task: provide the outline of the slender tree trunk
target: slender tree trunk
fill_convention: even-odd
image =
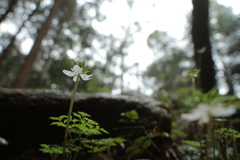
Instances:
[[[192,40],[193,40],[195,56],[194,57],[196,64],[196,68],[197,68],[201,69],[200,74],[200,78],[198,82],[197,83],[197,87],[201,89],[202,89],[203,92],[207,92],[212,89],[215,85],[216,83],[215,74],[214,63],[212,58],[211,47],[209,37],[209,7],[209,1],[207,0],[192,0],[193,5],[192,20]],[[204,48],[205,48],[202,53],[198,51]]]
[[[225,70],[225,78],[228,85],[228,87],[229,89],[227,94],[230,95],[234,95],[234,84],[233,84],[231,71],[228,71],[231,69],[226,68],[224,64]]]
[[[7,55],[8,53],[9,55],[9,51],[12,47],[16,39],[17,35],[21,32],[22,28],[26,27],[25,26],[25,23],[30,20],[30,19],[35,13],[38,9],[40,5],[41,0],[39,0],[39,3],[38,1],[36,9],[33,10],[31,14],[29,14],[28,19],[23,22],[21,26],[20,28],[19,26],[19,28],[15,35],[11,38],[10,42],[7,47],[3,50],[1,55],[0,56],[0,66],[1,66],[3,61]]]
[[[26,86],[30,76],[33,66],[38,54],[43,38],[46,36],[51,24],[53,18],[57,12],[59,7],[59,5],[61,2],[61,0],[55,0],[54,3],[53,7],[52,7],[50,12],[49,15],[39,31],[37,37],[31,50],[20,70],[17,76],[13,85],[13,88],[23,88]]]

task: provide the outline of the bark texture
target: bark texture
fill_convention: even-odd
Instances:
[[[192,0],[193,5],[192,20],[192,38],[194,46],[194,50],[195,56],[194,56],[196,64],[196,68],[201,69],[200,74],[200,78],[198,82],[197,83],[197,88],[200,88],[203,92],[207,92],[213,88],[216,84],[215,75],[214,62],[212,57],[210,40],[209,39],[209,1],[207,0]],[[204,52],[200,54],[199,50],[204,49],[202,48],[206,48]]]

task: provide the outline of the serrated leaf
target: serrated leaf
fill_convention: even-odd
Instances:
[[[53,122],[49,125],[54,125],[62,127],[66,127],[66,125],[61,122]]]
[[[109,134],[109,132],[103,128],[100,128],[99,130],[107,134]]]
[[[83,117],[90,117],[92,116],[84,112],[76,112]]]
[[[59,120],[59,117],[49,117],[49,119],[54,120]]]
[[[76,117],[81,118],[81,115],[77,113],[73,112],[72,114]]]
[[[59,115],[59,119],[60,121],[65,118],[67,118],[69,117],[65,115],[61,115],[60,117]]]

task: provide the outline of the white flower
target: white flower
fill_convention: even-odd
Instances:
[[[94,74],[88,75],[82,72],[83,68],[80,68],[79,65],[74,65],[73,69],[72,67],[71,70],[72,71],[64,70],[63,69],[63,73],[70,77],[73,77],[73,81],[76,82],[77,78],[77,77],[79,74],[81,78],[85,81],[90,80],[92,75]]]
[[[5,139],[1,137],[0,138],[0,145],[6,145],[7,146],[8,145],[8,141]]]
[[[181,117],[183,119],[191,121],[196,121],[197,119],[199,124],[205,123],[208,123],[210,119],[211,116],[216,117],[227,117],[232,115],[236,113],[236,108],[232,107],[225,107],[221,105],[209,106],[205,104],[199,104],[195,110],[194,108],[191,112],[191,113],[182,114]]]

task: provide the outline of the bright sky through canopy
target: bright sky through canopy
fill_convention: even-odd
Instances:
[[[154,56],[152,52],[149,48],[147,44],[147,38],[154,30],[166,31],[168,35],[180,41],[183,37],[185,33],[185,27],[187,23],[186,14],[191,13],[192,9],[192,0],[134,0],[132,8],[127,4],[126,0],[112,0],[111,2],[107,1],[103,1],[100,11],[108,17],[103,22],[99,22],[95,19],[92,24],[98,32],[108,35],[112,34],[117,38],[122,38],[126,35],[122,27],[127,27],[130,25],[134,26],[134,22],[138,22],[141,28],[141,32],[135,32],[133,36],[134,42],[127,50],[128,55],[125,59],[125,65],[130,66],[134,65],[135,63],[139,63],[139,70],[141,71],[145,70],[147,66],[153,62]],[[24,33],[20,35],[27,38],[21,42],[21,50],[24,54],[28,54],[34,41],[31,37]],[[221,4],[232,7],[235,14],[240,13],[240,0],[216,0]],[[9,32],[13,35],[16,31],[16,26],[9,22],[0,25],[0,30],[3,32]],[[65,52],[73,59],[76,55],[76,50],[72,49]],[[103,51],[99,51],[98,55],[94,55],[94,59],[101,59],[101,55],[107,54]],[[53,0],[44,0],[44,5],[50,4]],[[76,0],[80,5],[86,1],[84,0]]]
[[[192,7],[192,1],[190,0],[135,0],[131,9],[125,0],[114,0],[111,2],[105,1],[101,7],[100,10],[103,14],[107,16],[107,19],[100,23],[96,21],[93,22],[93,25],[100,33],[108,35],[113,34],[115,37],[122,38],[125,36],[124,29],[123,31],[122,26],[126,27],[132,23],[137,22],[141,25],[141,32],[135,33],[133,37],[134,37],[134,43],[128,49],[128,55],[125,59],[125,65],[130,66],[136,63],[139,63],[140,70],[145,70],[147,66],[153,62],[154,56],[152,52],[149,48],[147,44],[147,38],[153,31],[158,30],[167,32],[169,36],[173,37],[180,41],[183,37],[185,33],[185,27],[187,24],[187,20],[186,16],[189,12],[190,15],[193,8]],[[236,7],[240,5],[240,1],[236,0],[217,0],[222,4],[233,7],[234,13],[240,13],[240,8]],[[137,80],[135,76],[135,82],[132,84],[137,84]],[[133,81],[133,76],[130,80]],[[129,77],[125,78],[129,80]]]
[[[124,31],[122,28],[122,26],[126,27],[131,24],[135,22],[139,23],[141,27],[141,32],[134,34],[134,44],[129,47],[128,52],[129,56],[125,60],[126,65],[132,66],[135,63],[139,63],[141,70],[145,70],[146,64],[150,64],[154,58],[152,52],[147,45],[147,38],[154,30],[167,31],[169,35],[178,39],[182,39],[184,34],[184,27],[186,23],[186,15],[192,8],[192,3],[188,0],[167,0],[139,0],[135,1],[132,8],[129,7],[126,1],[120,1],[116,0],[112,2],[105,1],[99,10],[105,15],[107,15],[107,19],[100,23],[96,21],[93,22],[93,26],[101,33],[108,35],[112,34],[118,38],[123,38],[125,35]]]

